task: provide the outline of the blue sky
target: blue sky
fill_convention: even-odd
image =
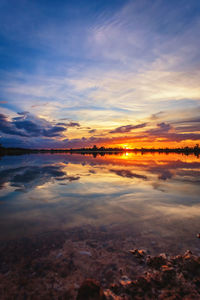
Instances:
[[[56,1],[0,0],[0,135],[2,143],[9,146],[16,145],[27,147],[70,147],[89,146],[93,143],[119,145],[127,144],[131,146],[139,145],[142,138],[144,145],[174,142],[175,147],[180,141],[183,145],[197,143],[200,139],[200,126],[198,117],[200,112],[200,41],[199,37],[200,27],[200,2],[196,0],[187,1],[183,0],[168,1],[162,0],[112,1]],[[72,123],[79,124],[71,127]]]

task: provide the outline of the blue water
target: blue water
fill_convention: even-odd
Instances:
[[[148,248],[156,247],[160,250],[166,250],[181,251],[190,248],[199,254],[200,248],[200,241],[196,236],[200,229],[200,159],[194,156],[187,156],[175,154],[143,154],[123,153],[125,154],[99,156],[95,157],[87,155],[69,154],[41,154],[1,157],[0,165],[0,240],[9,240],[55,230],[67,230],[68,228],[90,226],[101,228],[105,227],[108,232],[119,231],[128,236],[135,236],[139,245]]]

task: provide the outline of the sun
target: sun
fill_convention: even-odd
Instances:
[[[125,144],[121,146],[124,148],[122,149],[130,149],[129,145]]]

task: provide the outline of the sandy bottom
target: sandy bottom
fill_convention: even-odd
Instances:
[[[81,228],[74,228],[64,231],[56,231],[2,243],[0,247],[0,299],[59,299],[75,299],[82,300],[92,299],[96,300],[101,299],[195,299],[200,299],[200,259],[198,255],[194,255],[189,251],[180,255],[173,249],[169,250],[170,256],[158,253],[161,248],[148,240],[143,242],[144,248],[140,249],[141,243],[139,236],[132,236],[130,232],[115,228],[108,230],[103,227],[95,228],[91,226],[86,226]]]

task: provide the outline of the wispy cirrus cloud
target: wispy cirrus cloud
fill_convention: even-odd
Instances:
[[[122,108],[145,115],[145,108],[154,112],[158,105],[162,108],[163,102],[171,100],[167,105],[173,107],[173,101],[179,100],[181,105],[182,99],[192,99],[199,102],[200,89],[198,59],[199,40],[198,36],[200,25],[200,20],[196,13],[192,19],[186,18],[200,7],[193,1],[190,5],[180,6],[178,2],[172,4],[146,1],[125,2],[119,9],[115,8],[112,14],[107,13],[106,9],[95,17],[91,23],[86,22],[85,17],[76,23],[76,29],[73,22],[61,17],[60,24],[53,19],[50,27],[43,22],[41,13],[36,4],[31,3],[33,15],[28,14],[32,19],[39,18],[38,28],[34,30],[33,39],[39,49],[47,47],[55,59],[54,68],[59,65],[60,69],[51,74],[49,69],[52,65],[52,61],[43,56],[37,59],[35,72],[17,72],[15,76],[11,74],[7,76],[3,86],[4,93],[12,103],[15,99],[29,110],[29,101],[37,113],[40,109],[33,101],[48,102],[47,109],[47,114],[62,114],[63,108],[77,108],[77,112],[81,106],[89,109],[94,102],[101,106],[103,100],[105,109]],[[19,40],[22,27],[28,36],[30,28],[26,26],[28,18],[21,18],[16,27],[7,29],[7,36],[11,35],[11,29],[18,32]],[[83,40],[79,48],[79,41],[71,37],[76,35],[68,32],[78,32]],[[80,63],[75,63],[69,68],[70,59],[73,54]],[[66,54],[63,61],[58,61],[61,52]],[[69,6],[62,7],[62,12],[68,12]],[[108,114],[102,111],[101,118],[105,119]],[[93,114],[98,113],[93,107]],[[89,14],[90,7],[86,10]],[[44,69],[48,70],[44,75]],[[66,46],[71,44],[71,48]]]

